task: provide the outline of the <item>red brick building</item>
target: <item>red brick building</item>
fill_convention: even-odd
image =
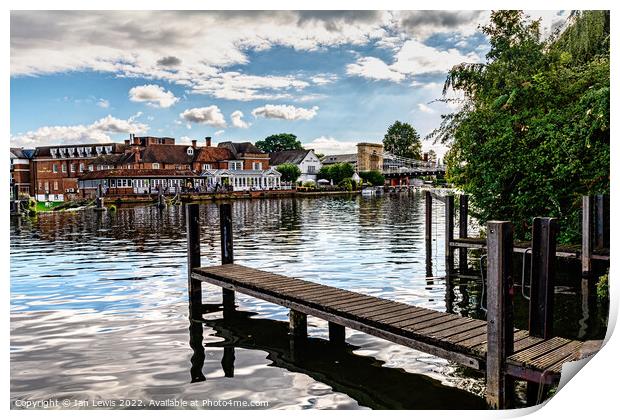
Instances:
[[[269,155],[262,152],[249,142],[236,143],[224,142],[215,147],[211,145],[211,138],[206,136],[204,145],[199,146],[197,140],[192,140],[192,145],[177,145],[174,138],[166,137],[137,137],[131,134],[129,139],[120,143],[42,147],[36,149],[31,167],[31,175],[33,182],[33,193],[38,200],[61,201],[72,198],[79,193],[77,180],[89,172],[117,169],[142,170],[164,170],[191,171],[197,174],[215,170],[250,171],[260,172],[269,169]]]
[[[30,166],[32,157],[35,151],[21,148],[10,148],[10,171],[11,193],[13,192],[13,187],[16,186],[19,194],[31,194],[32,185],[31,184]]]

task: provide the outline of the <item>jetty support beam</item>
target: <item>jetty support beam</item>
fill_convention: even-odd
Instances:
[[[464,194],[459,196],[459,238],[468,238],[468,218],[469,196]],[[461,273],[465,272],[467,268],[467,248],[463,247],[459,249],[459,269]]]
[[[582,248],[581,252],[582,268],[582,276],[587,277],[591,274],[592,262],[591,264],[592,258],[593,232],[593,227],[594,203],[593,196],[582,196]]]
[[[329,333],[329,339],[330,343],[336,346],[343,346],[345,342],[345,327],[341,325],[331,322],[328,323]]]
[[[200,233],[199,208],[199,204],[186,204],[186,211],[187,248],[188,266],[187,264],[188,276],[188,285],[190,318],[195,319],[200,319],[202,315],[202,295],[201,282],[192,278],[192,273],[194,269],[201,266],[200,245]]]
[[[487,243],[487,310],[487,346],[486,399],[489,406],[496,409],[510,408],[513,391],[513,380],[506,375],[506,359],[514,351],[514,332],[512,296],[514,292],[513,281],[511,273],[511,266],[513,246],[513,230],[511,222],[501,221],[489,221],[487,225],[488,238]]]
[[[221,204],[219,209],[220,213],[220,226],[221,248],[221,260],[222,264],[230,264],[234,263],[233,241],[232,228],[232,205],[228,203]],[[234,290],[223,288],[223,309],[225,317],[234,313],[235,307],[235,294]]]
[[[536,217],[533,221],[532,232],[532,247],[530,296],[529,309],[529,335],[546,339],[553,338],[553,309],[555,274],[556,240],[559,230],[557,219]],[[546,391],[540,392],[539,388],[545,385],[528,381],[527,388],[527,397],[528,405],[535,405],[541,402],[539,396],[543,398]]]

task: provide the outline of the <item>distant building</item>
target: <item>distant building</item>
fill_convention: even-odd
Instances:
[[[34,153],[34,150],[19,148],[10,148],[10,173],[11,195],[13,192],[13,186],[17,186],[19,194],[31,194],[32,185],[31,184],[30,163]]]
[[[320,170],[322,166],[321,162],[314,152],[313,150],[305,150],[288,150],[270,153],[270,165],[273,167],[287,163],[297,165],[301,172],[300,176],[296,182],[317,181],[317,174]]]
[[[326,165],[338,163],[351,163],[355,168],[355,172],[361,172],[374,170],[383,171],[384,160],[383,156],[384,150],[382,144],[368,143],[357,143],[357,153],[351,154],[327,155],[322,160],[322,164]]]
[[[64,201],[79,193],[78,177],[88,182],[81,185],[92,185],[92,176],[85,177],[87,173],[98,172],[97,179],[108,179],[107,188],[111,188],[113,182],[115,190],[120,191],[116,179],[121,180],[121,188],[127,187],[118,176],[119,172],[109,172],[110,176],[106,178],[106,171],[118,170],[161,171],[179,171],[178,175],[188,171],[198,176],[205,176],[211,181],[230,182],[235,191],[256,188],[264,189],[279,187],[279,173],[269,172],[269,155],[261,151],[249,142],[222,142],[216,147],[211,145],[211,137],[205,137],[205,144],[199,146],[197,140],[192,140],[191,145],[177,145],[173,137],[132,136],[123,143],[54,146],[36,148],[31,167],[34,196],[41,201]],[[181,177],[160,181],[168,187],[190,184],[189,180],[180,182]],[[153,186],[151,182],[136,176],[140,192],[146,191],[144,186]],[[156,178],[157,172],[149,174]],[[133,183],[131,188],[137,191]]]

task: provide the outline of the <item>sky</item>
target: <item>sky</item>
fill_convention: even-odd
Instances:
[[[447,148],[423,138],[441,123],[441,116],[459,109],[460,92],[447,92],[451,102],[439,102],[448,69],[462,62],[484,62],[489,43],[478,27],[488,23],[489,11],[159,11],[12,11],[11,16],[11,147],[16,147],[121,141],[132,134],[175,137],[180,145],[209,136],[215,141],[257,141],[276,133],[294,133],[305,147],[324,154],[353,153],[357,142],[381,142],[390,124],[397,120],[410,123],[422,137],[423,151],[434,149],[441,157]],[[541,18],[544,36],[563,23],[568,15],[566,11],[529,11],[532,20]]]

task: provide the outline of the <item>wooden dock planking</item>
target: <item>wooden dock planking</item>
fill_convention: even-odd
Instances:
[[[219,266],[194,268],[192,279],[211,283],[288,307],[299,312],[317,316],[335,324],[355,329],[478,369],[484,366],[486,354],[487,326],[485,321],[467,318],[336,288],[233,264]],[[527,331],[516,330],[514,336],[514,352],[507,360],[511,374],[528,378],[545,373],[544,381],[557,380],[563,362],[571,359],[581,346],[580,342],[557,337],[547,340],[529,336]]]

